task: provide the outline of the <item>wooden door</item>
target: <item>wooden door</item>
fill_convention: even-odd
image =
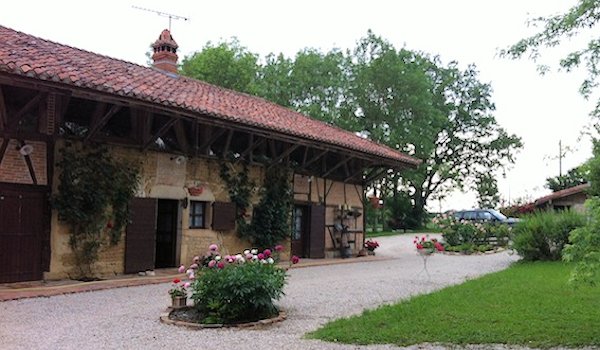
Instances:
[[[309,238],[307,225],[308,215],[308,207],[301,205],[295,205],[293,213],[293,225],[291,245],[292,247],[292,255],[295,255],[299,257],[308,257],[307,251],[308,245],[308,238]]]
[[[325,206],[321,205],[310,205],[310,223],[309,246],[309,254],[308,254],[310,258],[325,258]]]
[[[155,256],[157,200],[153,198],[134,198],[130,204],[131,215],[127,229],[125,243],[126,243],[125,252],[125,273],[136,273],[141,271],[152,270],[154,269]]]
[[[41,280],[43,276],[42,242],[47,224],[48,205],[45,189],[6,187],[0,186],[0,283],[5,283],[36,280]]]

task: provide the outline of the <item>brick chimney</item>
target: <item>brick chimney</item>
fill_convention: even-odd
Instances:
[[[164,71],[173,73],[177,73],[177,63],[178,57],[176,53],[178,46],[168,29],[164,29],[161,33],[159,37],[152,46],[154,51],[152,58],[154,62],[154,67]]]

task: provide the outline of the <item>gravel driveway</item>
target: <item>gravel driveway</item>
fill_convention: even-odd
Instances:
[[[194,330],[161,324],[157,319],[169,302],[168,292],[169,284],[154,285],[4,302],[0,302],[0,349],[255,349],[398,349],[390,345],[364,347],[351,345],[343,345],[302,339],[303,335],[330,320],[359,313],[364,309],[399,300],[415,294],[425,293],[493,271],[504,269],[518,258],[505,252],[491,255],[469,256],[434,255],[428,262],[429,279],[425,273],[418,274],[422,267],[422,260],[415,252],[411,236],[380,237],[381,246],[377,251],[378,255],[393,258],[388,260],[303,268],[290,270],[289,284],[285,288],[286,295],[279,304],[288,311],[288,320],[264,329],[247,330],[229,329]]]

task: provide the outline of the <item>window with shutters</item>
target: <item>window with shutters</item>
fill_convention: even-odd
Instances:
[[[190,201],[190,213],[189,224],[190,228],[205,228],[206,208],[206,202],[198,201]]]

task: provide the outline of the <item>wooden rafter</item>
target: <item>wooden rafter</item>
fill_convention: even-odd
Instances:
[[[193,144],[194,156],[196,157],[198,156],[199,136],[199,131],[200,127],[198,122],[194,120],[193,125],[193,136],[192,140]]]
[[[96,109],[93,116],[92,115],[93,124],[86,136],[83,143],[88,143],[103,126],[121,109],[121,106],[113,105],[103,116],[102,114],[106,107],[104,103],[100,103],[96,105]]]
[[[388,172],[388,168],[378,168],[380,169],[376,171],[369,176],[365,178],[365,183],[370,183],[384,176]]]
[[[225,144],[223,151],[223,157],[224,159],[229,151],[229,150],[234,133],[234,131],[230,129],[228,132]]]
[[[307,162],[305,162],[302,166],[303,169],[305,169],[319,160],[326,154],[329,152],[326,150],[324,150]]]
[[[39,92],[39,93],[22,107],[19,111],[12,116],[13,119],[9,122],[8,129],[10,130],[14,130],[23,115],[28,112],[33,108],[37,106],[41,100],[44,93]]]
[[[7,114],[6,105],[5,103],[3,91],[1,85],[0,88],[0,130],[4,130],[7,125]]]
[[[185,154],[189,154],[190,150],[190,146],[185,131],[183,123],[184,123],[183,119],[179,119],[173,126],[175,133],[176,138],[179,145],[182,150]]]
[[[208,151],[211,145],[220,137],[225,133],[226,129],[220,129],[215,132],[200,145],[199,149],[202,154],[208,154]]]
[[[344,157],[344,159],[331,168],[322,175],[322,177],[326,177],[332,173],[336,170],[341,167],[348,162],[351,158],[347,157]]]
[[[281,161],[283,159],[288,156],[300,146],[300,145],[295,144],[297,145],[292,145],[290,146],[276,158],[272,161],[270,166],[269,167],[269,168],[275,165]]]
[[[0,164],[1,164],[7,148],[9,143],[10,139],[6,137],[4,137],[1,145],[0,146]]]
[[[151,137],[143,146],[143,150],[147,150],[149,146],[166,133],[179,119],[180,118],[173,118],[168,121],[158,130],[156,134]]]
[[[262,138],[256,142],[254,142],[254,135],[250,134],[249,144],[247,149],[243,152],[235,162],[236,164],[250,154],[255,149],[263,144],[266,140],[267,139]]]

